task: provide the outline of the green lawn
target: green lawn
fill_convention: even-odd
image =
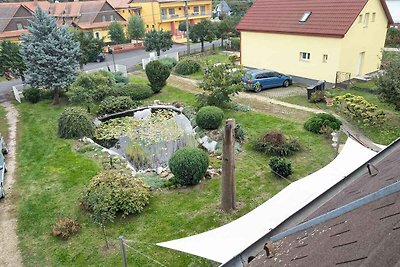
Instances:
[[[376,127],[365,127],[350,119],[351,118],[345,118],[355,126],[357,126],[360,130],[362,132],[374,142],[387,145],[388,144],[400,137],[400,112],[395,110],[394,107],[380,101],[377,94],[375,92],[377,89],[373,81],[368,82],[355,83],[351,89],[339,89],[341,88],[327,90],[335,96],[342,95],[348,93],[361,96],[365,98],[365,100],[378,106],[378,108],[384,110],[388,119],[384,124]],[[340,112],[334,107],[328,107],[323,103],[310,103],[305,96],[292,96],[281,99],[283,101],[303,106],[326,110],[333,112]]]
[[[6,141],[8,137],[8,126],[6,116],[6,112],[3,106],[0,105],[0,132],[5,139]]]
[[[114,245],[110,251],[105,250],[100,229],[93,224],[79,207],[79,196],[91,177],[100,171],[100,166],[73,150],[74,141],[59,139],[56,134],[57,120],[64,106],[54,107],[48,100],[37,104],[24,103],[19,105],[20,117],[17,191],[19,196],[18,209],[18,233],[25,266],[121,266],[121,260],[117,239],[122,234],[128,239],[136,241],[131,246],[168,266],[216,266],[212,262],[198,257],[154,246],[154,243],[192,235],[214,228],[229,222],[248,212],[267,200],[286,186],[289,182],[277,178],[271,174],[268,167],[268,157],[252,150],[249,141],[244,145],[245,151],[238,155],[236,164],[237,196],[240,209],[228,215],[218,210],[220,199],[220,179],[209,180],[194,188],[184,189],[153,191],[150,203],[142,214],[123,219],[118,219],[107,227],[107,232]],[[330,145],[330,141],[305,131],[301,123],[295,123],[256,112],[241,112],[227,111],[224,116],[235,118],[242,126],[251,138],[256,137],[267,130],[280,128],[285,134],[298,137],[303,147],[302,151],[290,158],[294,169],[293,181],[321,168],[332,160],[334,152]],[[78,219],[82,228],[79,234],[66,241],[59,240],[49,235],[53,225],[60,216],[69,216]],[[152,97],[149,101],[157,99],[167,102],[179,101],[193,103],[195,96],[172,87],[165,87],[161,93]],[[127,247],[128,266],[155,266],[152,262]]]

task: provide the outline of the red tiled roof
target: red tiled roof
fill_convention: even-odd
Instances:
[[[368,0],[274,0],[256,0],[256,1],[240,22],[236,28],[240,31],[267,32],[274,33],[282,33],[338,37],[343,37],[361,12]],[[380,0],[385,11],[389,25],[393,22],[384,0]],[[306,11],[313,12],[305,23],[298,22]]]
[[[11,37],[17,37],[21,35],[22,34],[28,33],[28,30],[27,29],[24,29],[20,30],[10,31],[0,32],[0,38]]]

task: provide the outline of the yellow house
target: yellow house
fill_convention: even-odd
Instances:
[[[171,31],[174,39],[176,39],[183,36],[183,32],[179,31],[178,27],[181,22],[185,22],[186,18],[185,13],[185,1],[180,1],[158,0],[153,1],[149,0],[131,0],[129,5],[133,8],[141,9],[139,13],[143,20],[147,31],[154,29],[159,30]],[[203,20],[211,18],[212,8],[211,0],[195,0],[191,1],[187,1],[189,25],[193,25]]]
[[[290,0],[257,0],[240,22],[237,27],[241,34],[241,62],[244,66],[257,68],[272,69],[284,73],[316,80],[324,80],[333,83],[342,81],[343,77],[352,78],[374,72],[379,69],[381,61],[381,51],[384,45],[387,27],[393,22],[384,0],[337,0],[333,1],[315,0],[302,1]]]
[[[45,1],[22,2],[12,3],[0,3],[0,40],[20,41],[20,34],[28,33],[27,27],[32,19],[32,15],[38,6],[50,14],[55,17],[57,24],[64,25],[73,26],[81,30],[92,33],[95,38],[104,38],[105,42],[110,41],[108,34],[108,27],[112,21],[116,21],[124,25],[127,23],[126,19],[107,1],[92,1],[58,2],[52,3]]]

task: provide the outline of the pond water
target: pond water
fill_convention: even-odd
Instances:
[[[101,145],[106,147],[116,152],[125,158],[138,170],[142,170],[150,168],[155,169],[168,166],[168,162],[173,153],[180,148],[186,146],[196,146],[197,143],[194,137],[194,131],[188,118],[178,111],[166,108],[158,108],[151,107],[139,110],[124,116],[119,115],[115,118],[108,119],[100,124],[97,129],[94,140]]]

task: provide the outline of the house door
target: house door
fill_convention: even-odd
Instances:
[[[365,56],[365,52],[360,52],[358,58],[358,62],[357,67],[356,76],[361,76],[362,74],[362,69]]]

